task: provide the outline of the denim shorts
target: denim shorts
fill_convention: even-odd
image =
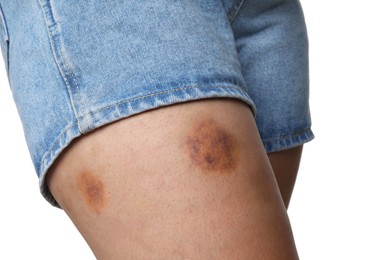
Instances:
[[[41,190],[46,199],[54,205],[55,201],[45,183],[45,175],[55,160],[74,139],[99,127],[123,118],[160,107],[199,99],[222,98],[238,99],[247,104],[253,111],[266,151],[273,152],[298,146],[313,139],[308,100],[308,43],[305,23],[299,0],[179,0],[117,1],[43,0],[0,0],[0,43],[10,86],[23,125],[27,143],[40,183]]]

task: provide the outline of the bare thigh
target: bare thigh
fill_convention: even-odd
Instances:
[[[288,208],[294,187],[297,176],[300,163],[303,145],[285,150],[277,152],[269,153],[268,157],[271,163],[282,197],[286,208]]]
[[[77,140],[59,159],[49,175],[48,184],[54,196],[84,237],[98,259],[298,259],[287,214],[270,164],[261,142],[251,111],[243,102],[225,99],[214,99],[186,103],[158,109],[125,119],[97,130]]]

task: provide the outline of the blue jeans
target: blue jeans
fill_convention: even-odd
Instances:
[[[74,139],[97,128],[123,118],[160,107],[188,101],[210,98],[234,98],[246,103],[253,111],[266,151],[272,152],[295,147],[313,139],[308,100],[308,40],[303,14],[298,0],[160,0],[138,1],[18,0],[0,0],[0,42],[11,89],[22,121],[29,150],[40,181],[42,193],[51,204],[56,204],[45,183],[45,176],[55,160]]]

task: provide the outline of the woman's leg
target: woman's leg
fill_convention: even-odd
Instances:
[[[128,118],[99,129],[77,140],[58,160],[48,178],[48,183],[53,195],[81,232],[98,259],[298,259],[287,214],[268,159],[261,142],[251,111],[243,102],[225,99],[214,99],[186,103],[158,109]]]
[[[288,208],[291,197],[295,183],[299,167],[302,152],[303,148],[303,145],[293,148],[273,153],[268,153],[268,157],[272,166],[284,203],[286,208]]]

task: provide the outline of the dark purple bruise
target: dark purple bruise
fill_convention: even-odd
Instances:
[[[234,136],[214,122],[214,120],[206,120],[194,126],[191,133],[187,136],[185,144],[187,152],[193,164],[204,171],[224,174],[234,172],[238,163],[238,150]]]

